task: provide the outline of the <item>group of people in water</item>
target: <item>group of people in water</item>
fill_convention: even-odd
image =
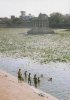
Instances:
[[[29,83],[31,86],[33,81],[36,88],[38,84],[39,86],[40,82],[40,77],[37,77],[36,73],[33,77],[33,79],[32,81],[31,73],[28,73],[28,75],[26,70],[24,73],[24,77],[23,77],[21,69],[19,69],[18,72],[18,82],[27,81],[28,81],[28,85]],[[42,74],[41,76],[43,76]]]
[[[32,77],[30,72],[29,74],[26,70],[24,73],[24,77],[23,77],[21,69],[19,69],[18,72],[18,82],[22,82],[23,81],[28,82],[29,85],[32,85],[34,82],[34,86],[37,87],[39,84],[40,86],[40,77],[41,77],[42,78],[43,78],[43,74],[39,75],[41,76],[39,77],[38,78],[36,74],[35,73],[33,77]],[[48,81],[52,81],[52,77],[50,77],[49,76]]]

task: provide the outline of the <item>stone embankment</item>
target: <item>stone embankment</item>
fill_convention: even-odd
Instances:
[[[0,100],[59,100],[57,98],[52,96],[49,94],[43,92],[39,90],[34,88],[35,87],[30,86],[24,82],[20,83],[19,84],[17,78],[1,70],[0,71]]]

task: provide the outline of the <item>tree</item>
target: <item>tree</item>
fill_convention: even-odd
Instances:
[[[65,18],[64,15],[63,15],[60,13],[57,12],[55,13],[50,14],[49,21],[49,25],[52,26],[57,26],[55,27],[60,26],[58,25],[64,23]]]

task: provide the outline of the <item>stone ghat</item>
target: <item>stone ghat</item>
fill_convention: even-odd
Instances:
[[[13,76],[5,72],[0,70],[0,100],[59,100],[55,97],[54,97],[47,93],[45,93],[39,90],[34,88],[35,87],[30,86],[24,82],[20,83],[19,84],[17,78],[16,78]]]

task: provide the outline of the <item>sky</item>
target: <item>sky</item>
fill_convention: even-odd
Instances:
[[[69,8],[70,4],[70,0],[0,0],[0,17],[10,17],[11,15],[15,15],[16,17],[20,16],[20,11],[26,11],[27,16],[29,13],[30,13],[35,16],[38,16],[39,13],[44,13],[48,15],[49,15],[54,12],[59,12],[63,14],[70,14],[70,6]]]

